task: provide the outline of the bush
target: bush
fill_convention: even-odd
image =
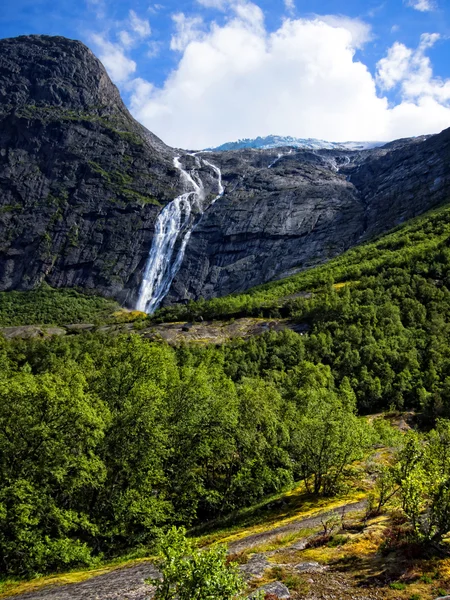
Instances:
[[[230,600],[243,590],[244,584],[236,564],[227,561],[225,546],[217,546],[207,550],[199,550],[194,548],[192,543],[186,537],[186,532],[184,528],[178,529],[174,527],[166,534],[161,536],[159,542],[161,560],[157,564],[162,574],[162,579],[156,579],[147,581],[156,587],[155,600],[169,600],[175,598],[179,600]]]

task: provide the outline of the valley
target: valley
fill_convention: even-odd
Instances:
[[[132,117],[102,64],[83,43],[61,37],[34,35],[0,40],[0,598],[63,600],[244,599],[436,600],[450,591],[450,131],[387,143],[334,143],[273,136],[197,151],[171,148]]]

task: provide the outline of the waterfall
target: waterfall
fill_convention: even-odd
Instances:
[[[213,169],[213,170],[216,174],[218,178],[218,194],[213,200],[210,205],[214,204],[214,202],[218,199],[223,196],[224,192],[224,188],[222,180],[222,174],[220,169],[215,165],[204,159],[203,160],[204,164],[208,166]]]
[[[151,314],[157,309],[169,290],[173,280],[181,265],[187,244],[190,238],[194,223],[192,209],[196,204],[199,213],[203,213],[203,202],[205,195],[202,182],[197,173],[187,171],[183,168],[179,157],[174,157],[174,165],[180,172],[185,188],[189,186],[193,189],[180,195],[164,207],[158,216],[155,225],[155,231],[136,306],[136,310]],[[213,202],[223,195],[222,175],[220,169],[203,159],[204,163],[214,170],[218,177],[218,184],[219,194],[214,198]],[[195,156],[196,166],[201,167],[201,161]],[[179,248],[174,257],[176,242],[179,241]]]
[[[282,158],[283,158],[288,155],[292,154],[295,151],[292,149],[290,149],[288,153],[284,154],[282,153],[278,153],[277,158],[272,162],[268,165],[268,167],[269,169],[276,165]]]
[[[268,165],[268,167],[269,169],[273,167],[284,155],[282,153],[278,153],[277,158],[272,162]]]

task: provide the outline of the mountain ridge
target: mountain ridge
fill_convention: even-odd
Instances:
[[[235,150],[252,148],[257,149],[271,149],[287,147],[316,150],[326,149],[331,150],[365,150],[377,147],[383,146],[388,142],[331,142],[314,138],[301,138],[289,136],[268,135],[270,136],[259,136],[256,138],[246,138],[240,139],[234,142],[228,142],[215,147],[210,147],[204,150],[215,152]]]

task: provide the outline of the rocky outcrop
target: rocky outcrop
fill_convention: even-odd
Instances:
[[[436,136],[395,142],[384,147],[360,152],[291,150],[273,164],[277,156],[276,151],[244,150],[213,154],[211,160],[222,167],[225,193],[221,200],[209,208],[193,233],[181,268],[166,299],[167,303],[187,299],[207,298],[246,290],[252,286],[285,276],[325,261],[366,240],[450,199],[450,129]]]

